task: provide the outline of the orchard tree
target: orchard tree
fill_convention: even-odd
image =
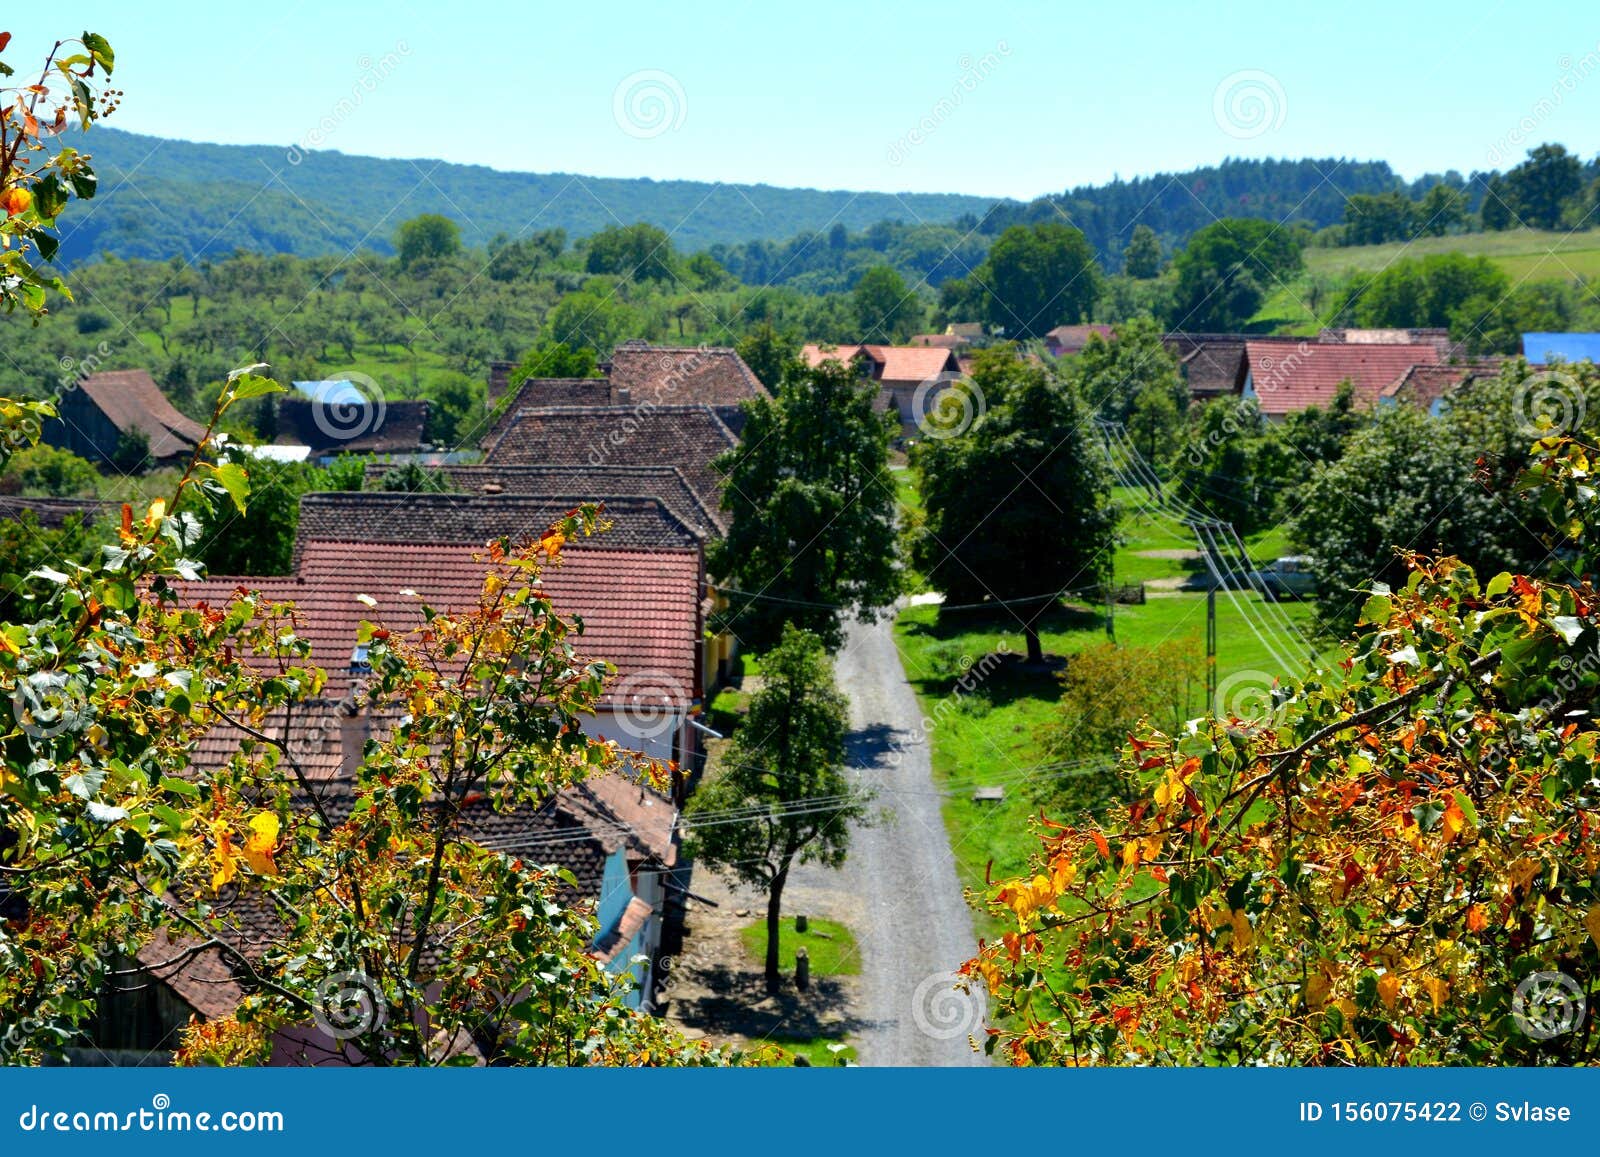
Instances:
[[[1504,571],[1485,579],[1457,559],[1408,555],[1403,583],[1371,592],[1360,615],[1366,629],[1342,662],[1285,689],[1285,697],[1245,718],[1208,719],[1168,733],[1145,729],[1130,739],[1121,764],[1137,801],[1097,822],[1045,820],[1031,873],[991,887],[988,907],[1008,925],[962,971],[987,987],[996,1014],[987,1049],[1020,1065],[1512,1065],[1593,1063],[1600,1035],[1578,1030],[1586,982],[1600,967],[1600,892],[1593,806],[1600,755],[1597,604],[1593,587]],[[1587,576],[1600,565],[1599,506],[1591,479],[1599,447],[1554,434],[1539,441],[1524,482],[1556,530],[1551,537]]]
[[[814,633],[786,626],[780,644],[762,658],[762,683],[716,774],[700,787],[687,811],[687,853],[697,861],[726,870],[767,894],[765,980],[775,990],[781,981],[780,931],[783,893],[794,865],[813,862],[836,868],[845,861],[851,825],[867,818],[868,797],[844,772],[848,703],[837,687],[824,644]]]
[[[926,514],[912,541],[913,563],[950,605],[991,601],[1005,608],[1025,633],[1028,661],[1043,662],[1038,623],[1067,590],[1097,586],[1108,579],[1116,516],[1110,497],[1109,471],[1087,408],[1071,383],[1052,378],[1040,364],[1020,358],[1013,347],[998,347],[978,355],[967,390],[971,412],[984,411],[965,430],[923,440],[911,452]]]
[[[1102,416],[1114,421],[1127,421],[1144,394],[1163,394],[1171,411],[1180,417],[1189,408],[1189,390],[1178,369],[1177,360],[1164,344],[1160,328],[1149,318],[1134,318],[1117,326],[1115,337],[1109,340],[1093,333],[1081,352],[1072,359],[1069,371],[1083,400]]]
[[[1560,226],[1564,212],[1569,203],[1580,197],[1582,192],[1582,163],[1561,145],[1547,143],[1530,150],[1525,160],[1505,175],[1504,185],[1511,210],[1520,223],[1533,228],[1554,229]]]
[[[795,345],[778,332],[771,322],[763,320],[735,344],[736,352],[761,382],[771,391],[777,390],[788,367],[798,360]]]
[[[614,226],[601,231],[589,239],[586,266],[587,272],[620,276],[636,281],[674,281],[677,276],[679,263],[667,233],[658,227],[643,222],[628,226]]]
[[[454,220],[440,214],[426,213],[402,223],[396,233],[395,246],[401,267],[408,270],[422,263],[433,262],[454,256],[461,251],[460,229]]]
[[[742,444],[719,455],[713,466],[727,477],[721,505],[733,515],[729,534],[712,547],[707,567],[731,586],[723,622],[748,646],[759,649],[776,644],[788,622],[817,633],[831,649],[841,645],[845,615],[872,617],[892,603],[900,588],[894,482],[889,471],[889,447],[899,424],[875,408],[876,385],[860,381],[854,367],[831,360],[814,369],[796,365],[771,396],[746,401]]]

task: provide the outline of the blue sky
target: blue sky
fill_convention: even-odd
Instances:
[[[948,2],[677,3],[386,3],[150,4],[81,0],[70,16],[113,42],[126,101],[110,123],[134,131],[225,143],[309,144],[364,155],[437,158],[509,169],[892,191],[956,192],[1027,197],[1071,186],[1216,162],[1226,156],[1336,156],[1388,160],[1403,175],[1513,163],[1531,144],[1558,139],[1588,158],[1600,148],[1600,10],[1591,3],[1252,4]],[[0,16],[15,37],[6,59],[19,66],[60,32],[60,10],[33,5]]]

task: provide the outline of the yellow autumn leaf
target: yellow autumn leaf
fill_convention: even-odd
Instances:
[[[1137,841],[1131,841],[1124,846],[1122,853],[1122,859],[1124,868],[1136,867],[1140,860],[1140,851]]]
[[[224,826],[215,831],[215,845],[212,852],[213,871],[211,886],[215,892],[237,876],[237,854],[232,843],[232,833]]]
[[[1387,1009],[1393,1013],[1400,992],[1401,980],[1397,973],[1391,971],[1385,973],[1378,979],[1377,986],[1378,995]]]
[[[1242,908],[1232,911],[1230,918],[1233,932],[1232,943],[1233,952],[1241,954],[1248,950],[1253,941],[1253,930],[1246,912]]]
[[[1600,904],[1596,904],[1589,907],[1584,918],[1584,924],[1591,938],[1600,946]]]
[[[1422,984],[1430,999],[1435,1013],[1440,1012],[1448,999],[1449,989],[1448,983],[1441,978],[1429,975],[1425,975],[1422,979]]]
[[[147,526],[153,528],[159,525],[164,517],[166,508],[165,500],[158,498],[152,502],[147,512],[146,521]]]
[[[250,830],[244,849],[245,858],[254,872],[267,875],[275,875],[277,871],[272,855],[278,841],[280,826],[278,818],[273,813],[262,813],[254,817],[249,824]]]

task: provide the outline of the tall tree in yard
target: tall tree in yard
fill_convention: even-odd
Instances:
[[[922,324],[924,313],[921,301],[896,270],[888,265],[879,265],[868,269],[863,273],[852,294],[862,340],[874,343],[897,344],[909,338]]]
[[[835,684],[831,663],[821,640],[810,632],[786,627],[780,644],[762,659],[763,684],[727,753],[721,773],[700,788],[688,810],[688,851],[697,861],[732,871],[741,881],[767,893],[765,978],[770,988],[781,980],[780,929],[782,896],[794,865],[814,862],[837,868],[847,855],[850,824],[866,818],[869,797],[850,782],[843,769],[848,712],[846,700]],[[724,814],[735,812],[746,818],[730,821]]]
[[[1038,622],[1068,589],[1094,586],[1107,579],[1115,524],[1108,473],[1087,409],[1071,385],[1051,378],[1042,366],[1020,359],[1012,349],[998,348],[979,355],[970,384],[987,411],[963,434],[920,442],[912,454],[926,510],[925,522],[913,540],[913,562],[951,605],[993,600],[1006,604],[1025,634],[1029,662],[1043,661]]]
[[[1047,222],[1033,226],[1014,225],[1002,233],[971,280],[977,287],[985,320],[994,328],[1017,340],[1039,337],[1058,325],[1089,321],[1100,292],[1101,278],[1092,248],[1082,231],[1059,222]]]
[[[853,367],[830,361],[815,369],[797,368],[784,379],[775,396],[748,401],[742,445],[721,455],[714,465],[728,477],[722,505],[734,515],[729,533],[712,550],[707,566],[735,588],[725,623],[746,644],[759,649],[774,644],[789,621],[818,633],[831,649],[841,643],[843,615],[852,612],[870,615],[893,600],[899,590],[894,484],[888,469],[889,445],[897,424],[874,408],[875,387],[862,384]]]

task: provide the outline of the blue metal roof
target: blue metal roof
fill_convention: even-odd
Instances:
[[[1523,334],[1522,345],[1524,356],[1534,363],[1545,363],[1557,358],[1569,363],[1587,360],[1600,364],[1600,333],[1553,333],[1533,332]]]

